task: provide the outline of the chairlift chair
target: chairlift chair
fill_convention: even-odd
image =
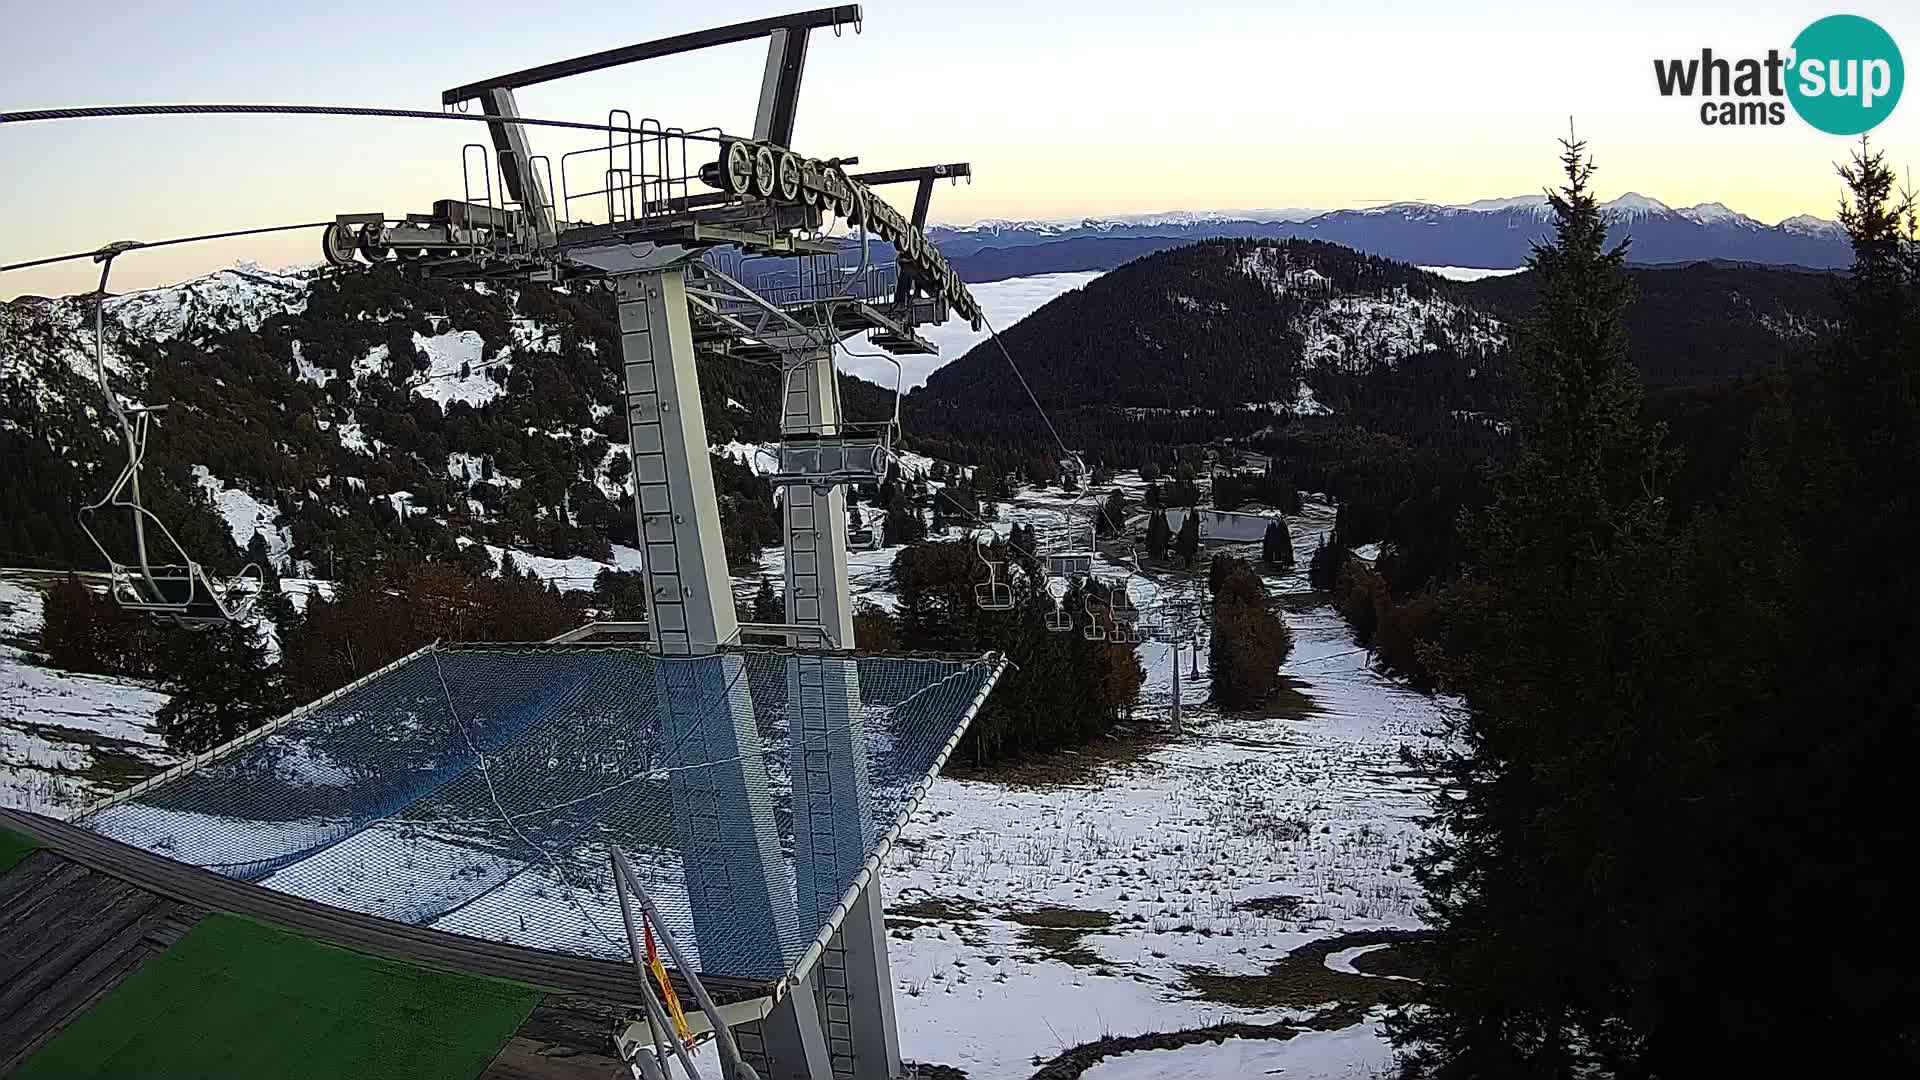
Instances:
[[[191,558],[163,522],[142,504],[140,478],[150,425],[161,407],[125,406],[109,385],[104,359],[104,300],[113,258],[136,244],[124,242],[105,247],[94,256],[103,266],[95,312],[97,382],[119,427],[128,459],[105,497],[80,509],[79,524],[109,566],[110,596],[124,609],[161,616],[189,628],[221,625],[247,619],[260,595],[262,579],[260,568],[250,563],[234,581],[217,585],[202,565]],[[96,512],[109,508],[126,510],[132,527],[137,562],[124,564],[114,557],[88,523]],[[148,526],[152,526],[177,558],[156,564],[148,551]],[[242,588],[245,580],[253,581],[252,588]]]
[[[1048,560],[1049,576],[1069,581],[1076,578],[1091,579],[1093,572],[1097,541],[1094,526],[1090,520],[1083,528],[1077,525],[1073,527],[1073,540],[1079,541],[1084,533],[1085,547],[1076,545],[1065,551],[1049,555]]]
[[[1094,609],[1095,603],[1090,587],[1084,594],[1083,607],[1087,616],[1087,624],[1083,632],[1085,638],[1090,641],[1101,642],[1109,640],[1108,628],[1102,624]]]
[[[1070,632],[1073,628],[1073,618],[1063,601],[1070,590],[1070,585],[1065,579],[1050,577],[1046,580],[1045,588],[1053,604],[1052,610],[1047,613],[1045,620],[1047,631],[1061,633]]]
[[[1014,598],[1010,584],[999,577],[999,570],[1005,564],[988,558],[984,546],[987,542],[987,534],[975,534],[975,553],[986,566],[989,575],[987,581],[976,583],[974,591],[977,606],[984,611],[1011,611],[1014,607]]]
[[[1140,613],[1140,617],[1133,627],[1138,642],[1161,640],[1165,632],[1162,617],[1156,607]]]
[[[1048,559],[1048,571],[1050,576],[1066,580],[1090,577],[1092,573],[1093,557],[1090,552],[1070,552],[1050,555]]]
[[[872,425],[843,424],[839,433],[815,435],[787,435],[778,448],[774,468],[767,478],[775,485],[805,484],[823,488],[837,484],[876,485],[884,482],[892,456],[892,424],[884,423]]]

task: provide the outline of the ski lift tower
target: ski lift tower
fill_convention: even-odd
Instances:
[[[936,352],[915,328],[955,315],[981,326],[977,302],[923,231],[934,181],[971,175],[965,163],[857,174],[855,157],[806,158],[790,149],[811,32],[860,25],[861,8],[845,4],[669,37],[478,80],[444,92],[443,106],[484,110],[492,143],[463,150],[464,196],[397,219],[381,213],[341,213],[324,236],[331,264],[396,261],[435,277],[503,283],[606,281],[617,301],[650,642],[659,657],[662,737],[699,746],[713,767],[675,773],[671,790],[702,966],[723,974],[764,974],[770,959],[792,954],[808,928],[840,920],[801,984],[789,988],[758,1023],[772,1076],[893,1078],[901,1071],[877,877],[866,847],[867,758],[847,567],[845,484],[880,482],[893,456],[899,410],[875,423],[853,425],[841,413],[833,355],[840,342],[859,335],[892,355]],[[773,367],[781,380],[783,439],[770,480],[783,488],[787,602],[786,715],[793,737],[793,867],[787,869],[768,791],[768,762],[741,657],[727,647],[740,638],[712,477],[696,360],[714,355]],[[533,153],[515,96],[523,88],[657,58],[762,38],[769,43],[752,137],[670,127],[614,109],[601,145],[552,157]],[[917,184],[911,216],[893,209],[874,189],[891,184]],[[858,245],[826,233],[834,218],[861,235]],[[865,886],[849,907],[843,897],[863,873]]]

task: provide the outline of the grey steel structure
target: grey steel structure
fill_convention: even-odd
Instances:
[[[479,107],[489,119],[491,147],[471,145],[463,156],[464,195],[396,220],[379,213],[339,214],[323,247],[331,263],[401,260],[428,274],[480,281],[563,283],[600,278],[617,296],[638,521],[647,595],[646,634],[659,654],[696,661],[665,666],[658,694],[688,718],[722,700],[733,721],[668,735],[705,741],[704,758],[732,766],[676,774],[672,791],[697,919],[735,920],[734,933],[700,940],[739,940],[739,921],[763,930],[767,940],[743,946],[758,953],[793,947],[802,919],[832,912],[837,931],[814,945],[781,992],[735,1027],[742,1050],[763,1076],[890,1078],[901,1072],[877,873],[861,834],[866,788],[859,683],[852,661],[834,657],[855,647],[846,556],[845,484],[882,480],[892,456],[898,416],[856,426],[841,415],[833,351],[856,334],[892,355],[935,351],[914,329],[956,315],[980,326],[979,306],[923,232],[934,181],[971,175],[965,163],[850,175],[855,159],[809,159],[790,150],[809,39],[814,30],[860,25],[861,8],[846,4],[665,38],[475,81],[444,92],[445,107]],[[816,750],[793,761],[794,863],[785,869],[763,791],[769,781],[749,687],[724,647],[740,640],[715,500],[696,358],[730,356],[775,368],[782,383],[783,438],[771,479],[782,490],[788,626],[755,628],[816,649],[787,659],[788,720]],[[605,145],[550,158],[534,153],[514,97],[517,89],[634,62],[763,37],[769,44],[752,137],[672,128],[610,112]],[[911,215],[892,209],[873,188],[917,184]],[[833,218],[862,231],[858,248],[824,233]],[[747,833],[764,838],[753,851],[717,839]],[[892,264],[874,258],[875,240],[893,250]],[[709,970],[726,971],[726,956],[702,956]]]

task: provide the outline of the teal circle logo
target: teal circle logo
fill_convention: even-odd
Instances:
[[[1792,70],[1788,80],[1788,96],[1796,112],[1810,125],[1829,134],[1854,135],[1867,132],[1889,116],[1901,96],[1905,77],[1901,53],[1890,35],[1873,21],[1856,15],[1835,15],[1818,20],[1803,30],[1793,42]]]

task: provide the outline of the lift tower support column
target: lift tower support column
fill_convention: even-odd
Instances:
[[[821,656],[796,656],[788,661],[788,713],[796,748],[793,757],[795,858],[798,901],[803,915],[824,916],[840,901],[843,884],[860,871],[866,842],[862,822],[868,819],[869,788],[864,711],[855,663]],[[901,1069],[879,878],[875,873],[863,889],[813,969],[811,987],[823,1019],[830,1064],[834,1077],[891,1080]],[[794,483],[783,488],[787,621],[818,628],[841,651],[855,647],[848,566],[845,483]],[[832,439],[841,433],[833,346],[798,334],[780,338],[783,436],[792,439]]]
[[[738,632],[714,489],[682,265],[673,261],[663,267],[614,274],[623,355],[635,494],[649,621],[659,657],[657,689],[662,703],[662,737],[677,820],[687,888],[705,968],[711,971],[779,976],[798,937],[792,885],[782,860],[764,751],[741,657],[719,651]]]

